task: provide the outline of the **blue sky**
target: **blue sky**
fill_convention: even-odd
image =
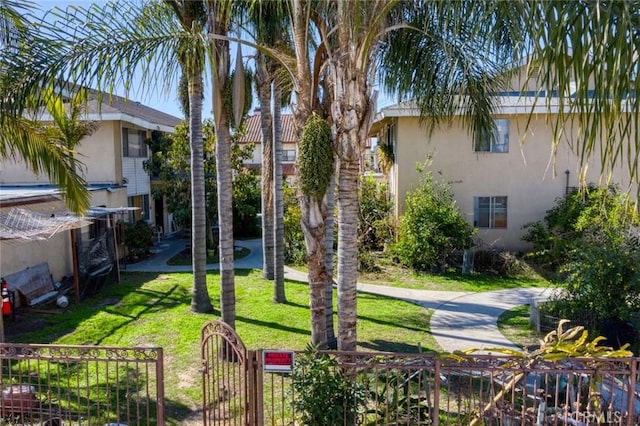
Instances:
[[[177,98],[177,91],[174,89],[168,93],[157,93],[141,95],[133,91],[128,94],[129,99],[140,102],[148,106],[178,117],[183,117]],[[76,5],[88,6],[93,3],[99,4],[106,3],[106,0],[38,0],[34,2],[43,12],[55,7],[66,8],[67,6]],[[205,88],[205,97],[203,111],[204,118],[211,117],[211,110],[212,108],[210,100],[211,96],[207,92],[208,88]],[[381,94],[378,96],[378,108],[391,104],[392,102]],[[126,94],[122,92],[115,94],[123,96]],[[122,1],[138,1],[136,0],[119,0]],[[232,52],[232,58],[235,58],[235,53]],[[246,56],[246,49],[242,49]],[[254,107],[258,104],[254,100]],[[131,86],[135,87],[135,83]]]

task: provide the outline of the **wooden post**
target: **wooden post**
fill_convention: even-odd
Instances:
[[[114,215],[111,212],[109,215],[109,222],[112,229],[113,239],[113,243],[114,251],[116,266],[117,278],[117,282],[120,283],[121,279],[120,272],[120,268],[118,251],[118,247],[116,227],[116,223]]]
[[[73,273],[73,279],[75,299],[77,305],[80,301],[79,276],[79,272],[77,254],[77,236],[76,238],[77,229],[73,229],[69,232],[71,232],[71,247],[72,251]]]

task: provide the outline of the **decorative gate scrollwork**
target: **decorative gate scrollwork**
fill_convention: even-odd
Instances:
[[[254,415],[249,404],[249,388],[248,371],[253,362],[248,362],[247,350],[239,337],[231,327],[222,321],[213,321],[203,326],[201,333],[201,350],[203,366],[203,425],[245,425],[256,424],[253,418]]]

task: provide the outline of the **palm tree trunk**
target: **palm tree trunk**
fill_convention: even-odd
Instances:
[[[192,221],[191,241],[193,273],[193,292],[191,306],[191,311],[203,313],[213,311],[206,283],[206,213],[203,146],[202,137],[202,99],[203,87],[201,75],[194,71],[189,77],[189,99],[190,139],[191,156],[190,158],[191,180]]]
[[[227,114],[225,110],[223,100],[225,84],[229,74],[229,44],[227,40],[221,39],[214,39],[211,46],[212,58],[212,97],[216,139],[216,164],[218,195],[219,240],[220,287],[221,293],[221,319],[235,330],[235,298],[234,265],[233,217],[232,206],[232,188],[231,139]],[[209,31],[217,36],[227,34],[229,29],[229,4],[216,0],[209,0],[207,4],[209,17]]]
[[[284,220],[283,187],[282,152],[281,110],[282,97],[281,89],[276,82],[273,92],[274,96],[273,134],[274,148],[275,154],[273,157],[274,170],[273,193],[275,194],[274,217],[274,235],[273,246],[275,247],[274,268],[274,301],[278,303],[285,303],[286,299],[284,283]]]
[[[302,230],[305,238],[310,298],[311,322],[312,344],[321,349],[325,349],[327,344],[326,327],[325,285],[327,278],[325,259],[325,228],[326,210],[322,203],[312,197],[300,196],[301,220]],[[298,139],[312,110],[313,96],[312,80],[308,52],[308,21],[310,3],[298,0],[292,0],[292,26],[296,64],[295,92],[297,104],[294,114],[296,125]]]
[[[339,159],[338,224],[339,229],[338,244],[338,309],[339,313],[338,322],[338,350],[351,351],[356,350],[357,339],[356,332],[357,310],[357,261],[358,257],[357,234],[358,212],[358,187],[359,165],[357,160],[346,158]]]
[[[274,280],[274,225],[273,220],[274,216],[273,203],[273,183],[274,179],[273,172],[273,122],[271,112],[271,80],[268,73],[263,55],[258,54],[257,65],[256,80],[261,111],[262,149],[262,158],[261,185],[262,189],[261,200],[262,202],[261,209],[263,260],[263,278],[270,280]]]
[[[325,285],[325,304],[327,343],[329,349],[337,349],[337,340],[334,329],[333,314],[333,286],[334,282],[333,278],[334,262],[334,215],[333,215],[335,200],[335,177],[332,177],[326,196],[327,204],[327,210],[329,213],[325,221],[325,266],[327,275],[327,279]]]
[[[327,277],[325,263],[325,225],[326,216],[322,212],[322,203],[317,201],[314,197],[302,196],[301,201],[302,218],[301,222],[307,251],[307,259],[310,300],[312,344],[319,349],[327,349],[325,292]]]

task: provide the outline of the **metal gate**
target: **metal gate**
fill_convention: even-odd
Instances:
[[[258,424],[260,420],[256,418],[259,407],[254,406],[258,399],[255,394],[257,387],[255,370],[255,353],[246,349],[240,338],[231,327],[221,321],[212,321],[203,327],[201,333],[201,350],[203,366],[203,425],[253,425]]]

